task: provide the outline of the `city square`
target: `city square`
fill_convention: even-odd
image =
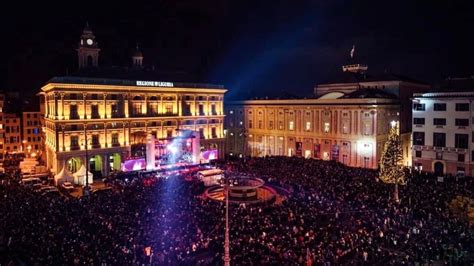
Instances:
[[[409,0],[394,4],[307,0],[272,3],[237,1],[161,1],[132,4],[82,3],[75,8],[34,2],[27,13],[0,16],[1,36],[12,36],[11,41],[0,43],[4,56],[0,63],[0,265],[413,265],[474,265],[474,72],[469,44],[464,34],[474,26],[472,2],[462,1],[441,5],[434,2],[422,6]]]

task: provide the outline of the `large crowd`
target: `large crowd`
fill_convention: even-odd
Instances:
[[[472,178],[447,178],[441,183],[432,175],[421,173],[407,173],[407,185],[400,187],[400,203],[392,201],[393,186],[379,181],[375,170],[347,167],[335,162],[283,157],[267,157],[227,163],[228,170],[262,178],[270,185],[285,191],[286,199],[280,202],[234,205],[230,207],[230,247],[232,265],[335,265],[346,264],[411,265],[439,261],[453,265],[471,264],[474,251],[474,234],[467,220],[450,210],[447,203],[457,195],[474,197]],[[204,185],[200,181],[181,175],[169,175],[156,178],[137,175],[111,191],[93,194],[87,198],[44,197],[12,181],[3,183],[0,188],[0,264],[59,265],[93,264],[98,265],[221,265],[223,255],[225,207],[223,203],[203,198]]]

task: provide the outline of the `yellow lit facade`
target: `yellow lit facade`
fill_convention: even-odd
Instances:
[[[391,121],[399,119],[399,105],[398,100],[381,98],[377,99],[332,99],[256,100],[238,101],[226,103],[226,119],[227,155],[234,156],[241,156],[245,155],[257,157],[268,156],[295,156],[328,160],[335,160],[347,165],[356,167],[377,168],[384,143],[387,139]]]
[[[77,170],[85,161],[87,144],[90,170],[107,175],[113,170],[120,170],[120,163],[126,158],[131,156],[131,145],[145,143],[147,135],[152,134],[158,139],[176,137],[178,129],[186,129],[201,132],[201,149],[214,148],[219,149],[219,156],[224,156],[223,109],[223,96],[226,91],[222,86],[164,82],[146,82],[127,80],[110,80],[86,78],[61,77],[53,79],[41,89],[44,118],[44,126],[47,167],[54,173],[58,173],[64,166],[71,171]]]

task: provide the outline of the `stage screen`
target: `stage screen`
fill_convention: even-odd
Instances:
[[[122,164],[122,171],[126,172],[129,171],[135,171],[142,170],[146,168],[146,162],[144,158],[140,158],[136,159],[131,159],[125,160]]]

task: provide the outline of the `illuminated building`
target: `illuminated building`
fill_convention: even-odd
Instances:
[[[441,176],[445,174],[449,174],[453,175],[460,174],[474,176],[474,146],[471,144],[474,139],[474,135],[471,124],[474,120],[473,109],[474,93],[471,87],[471,91],[419,93],[413,96],[413,164],[415,168],[422,171],[433,172]]]
[[[4,113],[3,117],[4,121],[4,150],[7,153],[18,153],[23,151],[23,145],[21,137],[21,118],[13,113]]]
[[[78,52],[79,66],[85,70],[78,76],[55,77],[41,88],[42,108],[44,115],[44,126],[47,167],[54,173],[58,173],[64,166],[74,173],[86,160],[86,144],[89,170],[96,174],[108,175],[112,170],[121,170],[121,164],[125,159],[136,156],[145,156],[145,147],[147,138],[150,134],[159,139],[171,139],[177,136],[179,130],[191,130],[200,133],[200,150],[217,149],[222,157],[224,145],[223,124],[224,115],[223,106],[223,97],[226,90],[220,85],[156,81],[149,79],[133,79],[141,66],[143,56],[139,53],[133,54],[134,70],[123,73],[122,78],[108,78],[107,71],[93,72],[97,66],[99,49],[91,30],[86,26],[80,42]]]
[[[338,161],[351,166],[377,168],[383,145],[386,140],[391,120],[400,121],[400,126],[404,159],[404,165],[410,165],[411,161],[411,93],[429,89],[429,85],[404,77],[386,74],[372,77],[366,73],[367,66],[358,64],[343,66],[342,77],[335,81],[318,85],[314,91],[316,99],[252,100],[226,102],[226,122],[227,156],[241,156],[245,154],[251,156],[281,155],[286,156],[299,156]]]
[[[228,154],[236,155],[245,154],[252,156],[296,156],[329,160],[335,160],[351,166],[371,168],[377,168],[381,152],[389,130],[389,121],[398,120],[398,100],[389,97],[385,94],[375,95],[363,99],[353,98],[349,95],[341,99],[335,98],[313,99],[271,100],[254,100],[231,102],[226,103],[226,113]]]
[[[2,93],[0,93],[0,161],[3,160],[5,151],[4,148],[4,138],[5,134],[4,131],[5,126],[4,115],[3,111],[4,107],[5,95]]]
[[[42,139],[41,112],[22,112],[22,135],[23,133],[22,141],[24,152],[27,156],[31,156],[35,157],[41,154],[42,148]]]

